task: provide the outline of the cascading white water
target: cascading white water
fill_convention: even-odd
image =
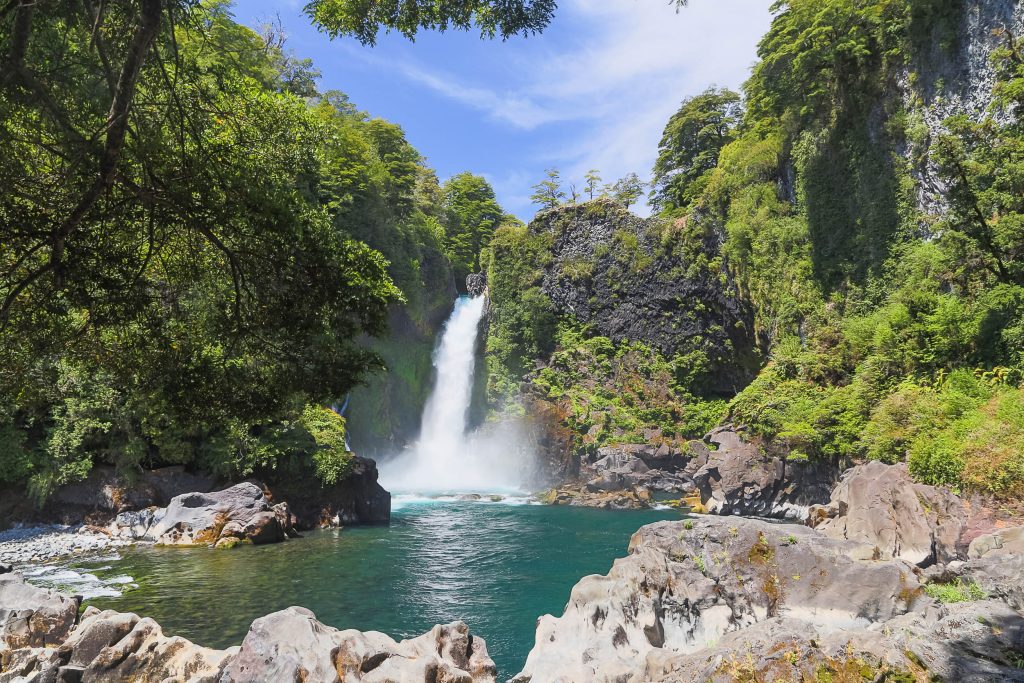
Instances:
[[[519,492],[526,480],[525,455],[514,424],[467,434],[468,412],[471,404],[479,326],[484,312],[485,296],[475,298],[459,297],[446,325],[434,356],[435,382],[423,412],[419,442],[380,466],[382,486],[395,493],[413,493],[429,495],[460,493],[504,493]]]

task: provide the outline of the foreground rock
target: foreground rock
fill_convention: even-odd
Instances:
[[[130,614],[89,609],[78,619],[78,601],[27,585],[17,574],[0,575],[0,682],[28,680],[97,682],[104,681],[260,682],[264,681],[347,682],[375,683],[417,681],[492,683],[496,674],[484,641],[471,635],[462,622],[436,627],[418,638],[397,642],[380,633],[336,630],[317,621],[311,611],[296,606],[256,620],[240,646],[222,650],[201,647],[179,637],[167,637],[155,621]]]
[[[561,681],[638,681],[825,680],[821,676],[856,672],[867,680],[883,680],[886,675],[916,676],[924,670],[948,680],[1024,680],[1014,658],[1024,647],[1024,619],[1001,599],[945,607],[924,595],[914,565],[899,559],[872,560],[861,543],[828,538],[806,527],[773,524],[756,520],[707,517],[681,522],[663,522],[645,527],[632,537],[629,556],[616,562],[609,575],[586,577],[575,586],[563,617],[544,616],[539,620],[535,646],[516,681],[538,683]]]
[[[871,548],[876,558],[883,559],[900,558],[923,567],[936,562],[947,563],[965,554],[960,540],[968,519],[967,507],[961,499],[948,490],[914,482],[905,464],[889,465],[879,462],[871,462],[853,468],[844,473],[828,504],[812,508],[808,522],[827,536],[860,542]]]

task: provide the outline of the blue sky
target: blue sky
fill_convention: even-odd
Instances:
[[[421,34],[414,43],[396,35],[381,35],[376,48],[364,47],[351,39],[332,40],[317,31],[302,14],[303,0],[239,0],[233,9],[237,21],[255,27],[269,17],[279,15],[288,37],[287,47],[298,56],[312,58],[323,75],[319,88],[343,90],[360,109],[402,125],[409,139],[443,179],[467,169],[490,179],[504,208],[527,221],[534,214],[529,187],[543,178],[546,167],[558,168],[566,181],[581,185],[587,169],[599,169],[606,183],[633,171],[648,177],[664,124],[683,99],[713,84],[737,88],[745,79],[756,57],[756,43],[769,26],[771,0],[694,0],[678,13],[667,0],[562,0],[553,24],[540,36],[488,42],[471,33]]]

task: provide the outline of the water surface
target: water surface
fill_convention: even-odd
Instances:
[[[462,619],[473,633],[483,637],[503,679],[518,673],[532,644],[537,616],[547,613],[561,614],[573,585],[584,575],[608,572],[614,558],[625,555],[630,535],[644,524],[681,515],[675,511],[611,511],[508,503],[423,501],[396,505],[391,526],[314,532],[304,538],[275,545],[224,550],[139,547],[122,551],[122,560],[105,560],[102,567],[79,564],[101,576],[131,575],[139,586],[120,597],[95,598],[90,604],[154,617],[168,634],[180,635],[204,645],[222,648],[240,643],[253,619],[295,604],[311,609],[320,620],[335,627],[382,631],[397,639],[419,635],[435,624]]]

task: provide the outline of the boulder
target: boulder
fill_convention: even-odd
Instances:
[[[435,627],[429,633],[414,639],[397,642],[382,633],[337,630],[321,624],[308,609],[292,607],[256,620],[245,638],[237,655],[224,667],[219,679],[222,683],[240,683],[270,681],[364,681],[368,683],[395,681],[446,681],[472,683],[494,682],[496,674],[495,666],[488,656],[484,641],[469,634],[467,626],[461,623]]]
[[[387,524],[390,520],[391,494],[378,484],[378,469],[374,460],[357,456],[353,458],[350,474],[343,480],[331,486],[324,486],[316,478],[312,470],[307,470],[287,476],[268,477],[268,487],[274,499],[288,501],[296,530],[304,530],[343,525],[364,525]]]
[[[640,529],[630,542],[630,556],[616,561],[609,575],[585,577],[575,587],[562,617],[543,616],[538,623],[535,645],[517,681],[647,681],[647,662],[666,654],[687,654],[699,651],[728,634],[772,618],[795,618],[823,633],[863,628],[894,618],[929,600],[923,598],[912,566],[899,560],[867,563],[859,561],[862,549],[858,544],[830,539],[802,526],[774,524],[759,520],[704,517],[693,520],[657,523]]]
[[[162,515],[149,526],[145,538],[163,545],[213,545],[223,538],[229,537],[258,544],[269,543],[284,540],[285,534],[277,515],[261,489],[253,483],[242,483],[226,489],[211,493],[190,493],[175,497]]]
[[[129,479],[110,466],[95,466],[86,478],[80,482],[63,486],[56,491],[46,507],[52,517],[69,517],[80,519],[92,513],[106,513],[110,515],[131,510],[139,510],[155,506],[167,506],[174,497],[191,492],[207,492],[213,489],[214,479],[213,475],[189,473],[182,465],[144,471]]]
[[[1019,658],[1024,649],[1024,617],[1000,598],[942,606],[922,591],[914,566],[900,559],[876,560],[864,557],[864,544],[829,538],[806,527],[748,519],[703,518],[659,523],[642,528],[632,538],[628,557],[616,561],[609,575],[585,577],[575,586],[562,617],[545,616],[539,619],[535,644],[516,683],[587,681],[596,683],[777,681],[909,680],[1024,681]],[[1024,562],[1024,558],[1005,556],[996,559]]]
[[[56,592],[27,584],[18,573],[5,573],[0,576],[0,653],[6,650],[30,647],[34,648],[56,645],[64,640],[76,621],[80,600],[62,595]]]
[[[935,562],[945,563],[955,559],[962,554],[958,544],[967,520],[965,505],[956,495],[947,490],[914,482],[905,464],[889,465],[879,462],[870,462],[848,470],[835,488],[827,505],[815,507],[811,512],[809,523],[827,536],[856,541],[873,548],[877,557],[883,559],[900,558],[925,567]]]
[[[747,440],[733,428],[726,426],[711,432],[705,439],[717,447],[704,457],[695,457],[688,468],[707,512],[725,515],[744,515],[802,520],[807,518],[809,506],[827,501],[833,485],[838,478],[838,469],[833,463],[821,461],[793,461],[769,455],[758,445]]]
[[[972,559],[998,555],[1015,555],[1024,556],[1024,526],[1019,526],[999,530],[993,533],[980,536],[971,541],[968,550],[968,557]]]

